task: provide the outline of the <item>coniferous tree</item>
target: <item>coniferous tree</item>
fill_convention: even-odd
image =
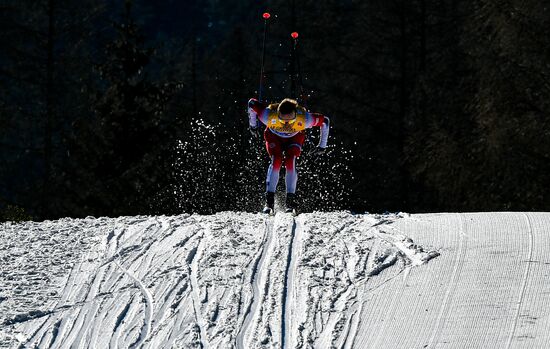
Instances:
[[[5,150],[1,155],[2,167],[0,171],[0,181],[7,184],[0,195],[6,197],[9,201],[25,208],[37,218],[56,217],[60,205],[62,188],[55,178],[63,172],[66,151],[63,142],[71,122],[82,115],[86,107],[89,64],[90,53],[93,49],[86,39],[92,34],[96,18],[104,10],[99,1],[59,2],[54,0],[13,2],[2,9],[2,28],[0,39],[6,55],[2,55],[1,61],[0,78],[5,88],[1,97],[0,112],[5,123],[0,132],[0,142]]]
[[[489,205],[493,209],[544,209],[550,205],[550,197],[546,194],[546,187],[549,179],[548,164],[550,157],[550,144],[548,136],[548,123],[550,88],[548,81],[550,69],[547,63],[550,58],[550,41],[545,33],[550,22],[544,3],[528,1],[517,4],[507,1],[479,0],[474,2],[475,15],[470,18],[468,29],[468,43],[472,49],[479,87],[471,106],[478,128],[479,138],[477,144],[478,167],[477,188],[483,189],[483,195],[477,197],[474,193],[468,198],[471,206],[482,207]]]
[[[147,68],[154,54],[154,49],[146,46],[143,37],[131,15],[131,2],[126,2],[126,10],[121,22],[114,24],[117,36],[106,48],[107,56],[105,61],[97,65],[100,82],[99,89],[94,98],[93,119],[80,121],[76,124],[72,144],[72,152],[71,171],[68,177],[71,191],[75,196],[72,208],[77,215],[90,214],[131,214],[144,213],[156,208],[154,202],[156,195],[167,184],[170,171],[168,154],[174,141],[172,128],[173,121],[167,118],[164,112],[165,105],[170,95],[171,85],[155,83],[147,74]]]
[[[465,30],[464,15],[469,9],[467,5],[454,1],[447,1],[443,6],[427,1],[421,9],[420,44],[420,64],[411,95],[411,108],[406,124],[406,162],[411,178],[412,207],[424,211],[436,210],[440,207],[448,207],[459,210],[466,203],[467,187],[472,184],[472,178],[467,176],[467,169],[474,167],[473,159],[475,136],[475,129],[473,119],[467,109],[473,95],[474,83],[470,67],[470,61],[465,49],[460,44]]]
[[[22,207],[35,218],[96,214],[126,214],[164,212],[256,209],[262,193],[266,158],[261,139],[251,143],[247,128],[246,100],[257,92],[263,28],[262,11],[271,11],[267,48],[264,98],[274,102],[292,93],[292,73],[301,69],[299,99],[307,108],[330,115],[332,122],[332,154],[322,159],[300,158],[300,166],[308,207],[420,211],[506,209],[545,209],[550,202],[546,189],[550,151],[548,128],[550,43],[545,32],[550,21],[543,3],[533,1],[459,0],[325,1],[273,1],[266,4],[244,5],[237,1],[190,1],[174,6],[157,5],[148,0],[141,0],[117,22],[115,30],[105,30],[117,4],[98,1],[21,1],[2,5],[0,42],[6,54],[0,56],[0,80],[4,93],[0,95],[0,182],[0,207]],[[352,206],[334,195],[340,183],[353,192]],[[297,30],[300,65],[290,57],[293,43],[289,33]],[[355,156],[348,171],[335,160],[348,154]],[[194,131],[212,138],[195,140]],[[188,146],[184,157],[177,141]],[[305,153],[316,138],[312,136],[304,148]],[[338,177],[347,171],[356,175]]]

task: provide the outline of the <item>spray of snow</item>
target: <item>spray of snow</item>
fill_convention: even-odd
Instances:
[[[192,119],[186,138],[179,141],[175,149],[176,160],[173,166],[173,174],[176,182],[171,192],[177,201],[181,211],[188,212],[213,213],[225,210],[239,210],[251,212],[257,212],[263,204],[263,194],[265,190],[265,178],[269,161],[263,139],[252,139],[247,130],[236,130],[221,124],[212,124],[203,119]],[[319,142],[317,129],[308,131],[308,136],[301,156],[297,163],[299,173],[298,194],[301,210],[305,212],[316,209],[333,210],[348,206],[351,190],[348,184],[354,181],[349,166],[353,160],[353,156],[336,137],[332,136],[327,154],[316,158],[306,154]],[[277,202],[284,202],[284,168],[278,188]]]

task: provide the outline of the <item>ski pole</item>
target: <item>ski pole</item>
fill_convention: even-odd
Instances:
[[[259,100],[261,103],[262,99],[263,85],[264,75],[264,71],[265,49],[267,35],[268,21],[271,15],[269,14],[271,13],[266,12],[261,16],[264,18],[264,31],[262,48],[261,65],[260,81],[259,92]]]
[[[292,44],[291,55],[291,62],[290,66],[291,72],[291,94],[293,98],[297,98],[296,87],[297,82],[297,78],[300,74],[299,69],[299,61],[297,55],[297,40],[299,36],[298,32],[292,32],[291,35],[292,40],[293,40]],[[298,62],[298,71],[296,71],[296,66]]]
[[[299,96],[299,101],[302,106],[307,108],[307,97],[304,93],[301,71],[298,47],[297,49],[299,33],[295,31],[291,33],[291,37],[293,40],[291,55],[292,65],[292,71],[294,75],[292,76],[291,85],[292,93],[296,95],[296,80],[298,80]],[[307,144],[311,143],[310,138],[306,132],[306,136],[305,143]],[[297,71],[294,71],[294,64],[296,64]]]

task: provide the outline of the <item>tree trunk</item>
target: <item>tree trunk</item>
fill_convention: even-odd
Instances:
[[[408,187],[407,172],[405,168],[405,159],[404,161],[405,151],[404,147],[405,141],[405,124],[407,116],[408,108],[408,41],[406,17],[407,13],[407,0],[401,0],[399,15],[400,29],[400,80],[399,119],[397,144],[401,159],[398,173],[399,177],[398,182],[400,187],[401,205],[407,208],[408,202]]]
[[[48,0],[48,21],[47,48],[46,77],[46,107],[44,145],[44,182],[42,190],[42,215],[47,215],[49,210],[48,205],[49,199],[52,163],[52,145],[54,118],[54,98],[55,94],[54,87],[54,49],[55,27],[54,13],[55,7],[55,0]]]
[[[421,73],[424,73],[426,69],[426,54],[427,56],[426,47],[426,23],[427,19],[426,8],[426,0],[420,0],[421,9],[420,28],[420,60],[419,69]]]

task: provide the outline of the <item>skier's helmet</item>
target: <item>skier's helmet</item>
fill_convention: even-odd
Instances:
[[[298,104],[296,100],[288,98],[284,98],[279,104],[277,110],[279,115],[288,115],[296,112]]]

